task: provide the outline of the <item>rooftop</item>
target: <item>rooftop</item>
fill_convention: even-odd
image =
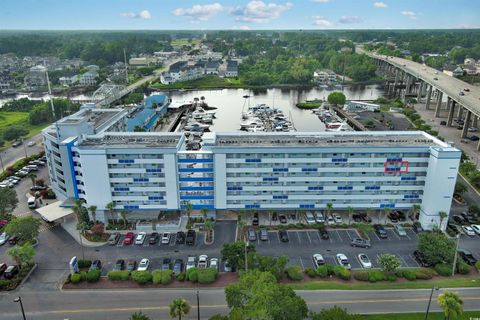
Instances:
[[[176,148],[183,136],[183,133],[150,133],[146,132],[124,133],[112,132],[110,133],[105,133],[97,135],[87,136],[78,144],[78,147],[110,148],[136,148],[134,147],[143,148]]]
[[[94,127],[95,129],[103,125],[114,118],[118,114],[124,111],[121,109],[81,109],[81,110],[70,116],[65,117],[57,122],[60,125],[69,125],[69,124],[73,125],[78,124],[84,121],[86,121]]]

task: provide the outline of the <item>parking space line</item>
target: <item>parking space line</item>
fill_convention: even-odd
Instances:
[[[343,243],[343,240],[338,232],[338,230],[335,230],[336,233],[341,243],[342,241]]]
[[[304,267],[303,261],[301,257],[299,257],[302,270],[305,270],[305,265]]]
[[[294,232],[296,233],[299,243],[301,243],[302,242],[300,238],[299,233],[298,231]]]
[[[412,239],[408,236],[408,233],[406,233],[406,237],[410,240]]]
[[[372,232],[370,233],[374,234],[378,241],[379,240],[380,242],[380,239],[377,234],[376,232]]]
[[[402,256],[401,254],[397,254],[397,255],[404,264],[406,268],[407,267],[409,266],[405,260]]]
[[[397,233],[396,233],[394,229],[388,229],[391,230],[393,234],[394,234],[398,241],[399,239],[400,241],[400,238]]]
[[[420,267],[420,265],[417,261],[413,256],[413,255],[410,254],[409,257],[413,260],[417,267]]]
[[[279,232],[276,232],[278,243],[282,242],[280,241]],[[287,234],[288,234],[288,233],[287,232]]]
[[[319,232],[318,231],[316,232],[315,233],[320,243],[321,241],[321,240]]]
[[[364,268],[358,257],[358,253],[357,255],[356,253],[355,258],[359,263],[360,267],[363,269]]]
[[[352,239],[352,238],[349,233],[349,232],[348,228],[346,231],[347,235],[348,236],[351,241]]]
[[[149,245],[149,241],[148,243],[147,238],[142,245],[144,247],[148,247]]]
[[[311,239],[308,231],[306,231],[306,234],[308,239],[311,244],[312,242],[312,240]]]

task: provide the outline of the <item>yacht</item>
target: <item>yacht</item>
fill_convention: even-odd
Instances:
[[[331,131],[335,132],[344,131],[353,131],[351,127],[345,122],[338,122],[334,123],[327,123],[326,126],[326,131]]]
[[[187,130],[195,132],[203,131],[208,130],[210,126],[209,125],[200,123],[196,121],[191,121],[187,123],[184,129]]]
[[[244,131],[248,131],[249,128],[252,128],[258,126],[263,126],[263,121],[257,118],[250,118],[240,123],[240,130]]]

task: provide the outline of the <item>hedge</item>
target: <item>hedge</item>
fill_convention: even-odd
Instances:
[[[291,280],[293,280],[298,281],[303,280],[303,275],[302,268],[299,266],[291,266],[286,269],[286,271],[287,277]]]
[[[335,275],[341,279],[346,280],[350,280],[351,276],[351,271],[342,266],[340,266],[338,265],[333,267],[333,271]]]
[[[369,277],[368,272],[363,270],[359,271],[357,271],[353,272],[353,278],[359,281],[368,281]]]
[[[138,271],[133,271],[131,274],[132,280],[133,280],[139,284],[145,284],[151,281],[152,281],[152,275],[150,272],[146,271],[140,271],[136,270]]]
[[[442,263],[438,263],[440,264],[435,265],[435,270],[439,275],[444,276],[451,276],[452,272],[452,266],[448,264]]]
[[[75,284],[80,282],[81,280],[82,282],[82,278],[80,274],[79,273],[75,273],[70,275],[70,282]]]
[[[89,270],[86,275],[86,280],[89,282],[96,282],[100,279],[101,271],[97,269],[93,269],[95,270]]]
[[[325,278],[329,276],[328,268],[327,265],[320,265],[316,270],[316,274],[320,277]]]
[[[198,283],[203,284],[209,284],[215,282],[218,272],[216,269],[212,268],[207,268],[205,269],[198,269]]]
[[[176,278],[177,280],[182,282],[185,281],[186,277],[186,273],[184,272],[182,272],[178,274],[177,273]]]
[[[314,278],[316,275],[316,271],[312,268],[306,268],[304,272],[311,278]]]
[[[85,268],[89,268],[91,266],[92,262],[91,260],[85,260],[79,259],[78,262],[78,268],[82,269]]]
[[[411,270],[403,270],[402,275],[402,277],[410,281],[413,281],[417,279],[417,277],[415,271]]]
[[[468,264],[463,261],[461,261],[459,260],[457,264],[457,269],[458,273],[463,274],[467,274],[469,273],[471,268],[470,267]]]
[[[129,276],[130,272],[126,270],[121,270],[123,271],[117,270],[111,270],[113,271],[109,271],[107,275],[109,280],[114,281],[125,281],[129,279]]]
[[[159,284],[166,285],[172,282],[173,278],[173,271],[171,270],[161,270],[157,269],[152,272],[152,280],[154,284]]]
[[[187,272],[187,279],[192,282],[194,283],[198,282],[198,269],[195,267],[188,269]]]
[[[373,283],[376,282],[386,280],[386,276],[384,271],[380,270],[369,270],[367,271],[368,275],[368,281]]]
[[[478,272],[480,272],[480,260],[476,262],[475,266]]]

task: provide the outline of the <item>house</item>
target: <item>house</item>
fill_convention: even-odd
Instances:
[[[464,70],[461,67],[450,64],[446,64],[448,65],[444,65],[443,69],[443,73],[453,77],[458,77],[463,75],[464,74]]]
[[[74,85],[79,81],[79,77],[76,75],[72,75],[70,76],[64,76],[59,78],[59,82],[62,86],[66,86],[68,87]]]
[[[219,63],[216,61],[208,61],[205,66],[205,74],[210,75],[218,75],[218,71]]]
[[[165,84],[169,84],[175,82],[188,81],[198,79],[204,75],[204,69],[201,64],[189,65],[187,61],[180,61],[173,64],[169,67],[169,71],[161,74],[160,79],[161,83]]]
[[[88,71],[78,76],[79,84],[81,86],[91,86],[96,85],[98,76],[99,76],[97,72],[95,71]]]
[[[337,77],[336,73],[330,70],[318,70],[316,71],[315,71],[313,76],[314,80],[314,82],[322,84],[333,84],[337,82]]]
[[[238,72],[238,62],[233,60],[228,60],[225,74],[225,77],[238,77],[239,73]]]
[[[46,76],[47,69],[46,67],[39,65],[30,68],[28,73],[24,79],[24,84],[28,91],[29,90],[38,90],[42,88],[46,87],[47,83],[47,74]]]
[[[145,57],[141,57],[131,58],[129,60],[129,64],[132,66],[143,66],[156,65],[158,61],[158,58],[149,56],[143,56]]]

